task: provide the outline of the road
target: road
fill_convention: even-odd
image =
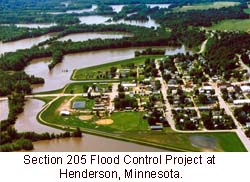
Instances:
[[[206,45],[208,41],[208,39],[207,39],[202,43],[200,51],[197,53],[199,54],[203,53],[205,51]]]
[[[174,131],[178,131],[177,130],[175,126],[175,123],[173,118],[171,106],[167,98],[167,93],[168,87],[165,81],[166,80],[163,80],[162,74],[159,69],[160,65],[159,64],[159,60],[155,60],[156,67],[159,71],[159,76],[161,76],[155,79],[158,80],[159,80],[161,84],[161,90],[163,97],[165,105],[167,110],[165,114],[166,114],[166,118],[169,124]]]
[[[210,83],[215,90],[215,94],[217,95],[219,101],[220,107],[224,109],[226,114],[232,117],[233,120],[237,128],[236,130],[235,130],[240,139],[248,151],[250,151],[250,139],[246,137],[246,136],[243,131],[241,126],[234,116],[234,115],[230,109],[228,105],[224,100],[221,95],[221,94],[220,90],[214,82],[213,84],[210,80]]]

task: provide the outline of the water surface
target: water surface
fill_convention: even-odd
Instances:
[[[71,34],[66,36],[59,39],[57,40],[62,41],[66,41],[71,39],[73,42],[82,41],[86,41],[90,39],[96,39],[100,38],[101,39],[122,39],[123,37],[127,37],[132,35],[130,34],[123,33],[107,32],[94,32],[92,33],[81,33]]]
[[[47,40],[52,37],[52,34],[47,34],[38,37],[22,39],[20,40],[8,42],[4,43],[0,42],[0,54],[2,54],[8,52],[15,52],[17,50],[22,49],[26,49],[31,48],[31,47],[40,43]]]

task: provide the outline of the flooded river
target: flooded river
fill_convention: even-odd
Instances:
[[[133,36],[130,34],[121,33],[109,32],[99,32],[95,33],[81,33],[71,34],[66,36],[59,39],[57,40],[62,41],[66,41],[71,39],[73,42],[80,41],[85,41],[91,39],[98,39],[96,38],[105,39],[120,39],[124,37]]]
[[[23,39],[16,41],[8,42],[4,43],[0,42],[0,54],[2,54],[8,52],[14,52],[18,50],[18,49],[22,49],[31,48],[31,47],[49,39],[49,38],[53,37],[54,34],[52,33],[53,34],[48,34],[37,37],[31,38]],[[132,35],[127,33],[103,32],[93,33],[89,32],[91,33],[83,33],[71,34],[66,36],[59,39],[61,41],[66,41],[70,39],[74,42],[75,41],[85,41],[89,39],[95,39],[99,38],[104,39],[120,39],[124,37],[132,36]]]
[[[89,24],[87,25],[96,24],[122,24],[120,23],[131,25],[146,27],[150,28],[152,27],[156,28],[160,26],[160,25],[155,22],[155,20],[154,20],[149,17],[148,16],[149,20],[147,21],[136,21],[134,20],[130,21],[120,20],[116,22],[110,21],[112,22],[107,21],[113,18],[109,16],[104,16],[94,15],[92,16],[85,16],[79,17],[81,24]]]
[[[69,152],[147,152],[160,152],[167,151],[162,149],[142,145],[116,140],[103,137],[85,134],[82,138],[75,138],[57,139],[53,140],[43,141],[34,142],[34,150],[32,151],[39,152],[49,152],[47,151],[54,152],[62,152],[60,151]]]
[[[53,36],[51,34],[47,34],[42,36],[32,38],[22,39],[17,41],[9,42],[4,43],[0,42],[0,54],[2,54],[8,52],[14,52],[19,49],[25,49],[30,48],[35,45],[39,44],[39,43],[47,40]]]
[[[55,129],[51,127],[45,126],[47,125],[42,125],[38,122],[36,118],[37,114],[41,111],[44,104],[44,102],[39,100],[31,99],[30,99],[25,102],[24,111],[23,113],[19,114],[17,121],[16,119],[15,128],[20,132],[33,131],[37,133],[43,133],[47,132],[50,133],[54,133],[58,134],[62,132],[61,130]]]

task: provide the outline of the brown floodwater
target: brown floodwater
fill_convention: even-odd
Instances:
[[[40,43],[47,40],[55,35],[56,34],[48,34],[37,37],[24,39],[23,39],[16,41],[8,42],[4,43],[0,42],[0,54],[2,54],[8,52],[14,52],[19,49],[22,49],[31,48],[31,47]],[[126,33],[106,32],[102,32],[94,33],[88,32],[90,33],[84,33],[70,34],[66,36],[59,39],[61,41],[66,41],[70,39],[74,42],[79,41],[85,41],[89,39],[95,39],[99,38],[104,39],[120,39],[124,37],[133,36],[130,34]]]
[[[39,112],[41,111],[44,104],[44,102],[39,100],[32,99],[28,99],[25,103],[24,110],[24,112],[20,114],[19,115],[17,121],[16,119],[15,128],[20,132],[33,131],[37,133],[43,133],[47,132],[50,133],[54,133],[58,134],[63,132],[62,131],[58,129],[53,128],[45,125],[43,125],[38,122],[36,117]]]
[[[82,138],[71,138],[59,139],[42,141],[34,142],[34,152],[63,152],[61,151],[68,152],[163,152],[168,150],[165,150],[148,146],[141,145],[123,141],[97,136],[85,134]]]
[[[70,77],[74,69],[77,69],[96,65],[132,58],[134,57],[134,52],[137,50],[142,50],[146,48],[135,48],[113,49],[87,52],[74,54],[65,55],[62,63],[58,64],[49,72],[48,65],[51,60],[50,58],[35,59],[24,69],[27,74],[38,76],[36,77],[41,77],[45,79],[45,85],[39,85],[34,87],[33,92],[39,92],[53,90],[61,88],[65,85],[70,82]],[[181,48],[159,47],[166,49],[166,55],[171,55],[179,53],[185,53],[186,51],[183,45]]]
[[[81,41],[85,41],[91,39],[122,39],[124,37],[129,37],[133,35],[126,33],[110,32],[95,32],[91,33],[89,32],[87,33],[81,33],[71,34],[66,36],[59,39],[57,40],[62,41],[66,41],[71,39],[74,42]]]
[[[8,106],[8,100],[1,100],[0,103],[0,121],[4,120],[8,118],[9,109]]]
[[[51,34],[47,34],[38,37],[23,39],[16,41],[8,42],[4,43],[0,42],[0,54],[2,54],[8,52],[14,52],[19,49],[25,49],[30,48],[35,45],[39,44],[39,43],[47,40],[53,36]]]
[[[90,16],[83,16],[79,17],[81,24],[89,24],[87,25],[96,24],[125,24],[139,26],[151,28],[152,27],[156,28],[160,26],[160,25],[155,22],[155,20],[154,20],[149,17],[148,16],[149,20],[147,21],[133,21],[135,20],[130,21],[120,20],[116,22],[110,21],[112,22],[108,22],[106,21],[113,18],[109,16],[92,15]]]

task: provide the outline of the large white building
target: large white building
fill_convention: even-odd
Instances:
[[[234,105],[239,105],[250,104],[250,99],[242,99],[240,100],[235,100],[233,101]]]

